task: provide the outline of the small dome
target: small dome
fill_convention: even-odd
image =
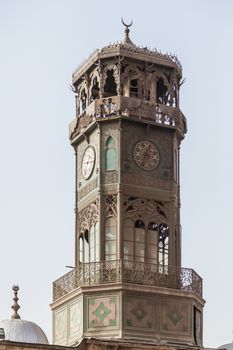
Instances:
[[[48,341],[46,335],[40,327],[34,323],[30,321],[22,320],[19,315],[17,311],[21,308],[18,303],[18,296],[19,286],[13,285],[14,296],[13,300],[14,302],[12,306],[13,314],[10,319],[6,319],[0,322],[0,328],[4,329],[5,336],[5,340],[13,341],[18,342],[32,343],[43,344],[48,344]]]
[[[0,328],[3,328],[5,333],[5,340],[15,341],[20,342],[33,343],[44,344],[48,344],[48,341],[46,336],[42,329],[39,326],[32,322],[24,320],[18,319],[11,319],[9,320],[7,319],[0,322]]]

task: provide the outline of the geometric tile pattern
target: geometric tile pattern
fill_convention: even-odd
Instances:
[[[116,326],[117,322],[117,304],[116,297],[114,296],[110,296],[108,297],[103,297],[89,298],[88,313],[88,324],[89,328],[103,327],[107,327]]]
[[[174,338],[177,342],[194,344],[202,346],[202,305],[195,301],[198,308],[194,306],[194,302],[188,298],[172,296],[161,295],[151,292],[149,296],[134,290],[127,290],[122,292],[112,290],[105,293],[105,291],[91,293],[90,291],[80,297],[80,295],[59,306],[53,310],[53,325],[54,343],[58,345],[73,345],[82,338],[83,334],[87,336],[99,335],[101,337],[135,337],[138,339],[154,339],[164,341]]]
[[[137,327],[144,328],[148,329],[148,330],[153,328],[154,310],[153,300],[135,297],[127,297],[125,305],[125,310],[126,326],[131,327]]]
[[[63,310],[59,312],[54,315],[55,319],[54,320],[55,325],[54,327],[55,335],[54,333],[55,339],[55,343],[64,342],[65,339],[66,341],[67,329],[67,314],[66,309],[63,309]]]
[[[174,302],[167,302],[162,304],[161,306],[162,312],[161,311],[162,319],[161,318],[162,325],[161,330],[166,333],[168,332],[179,333],[190,333],[190,318],[189,311],[190,309],[188,304],[184,303],[179,303],[172,301]]]
[[[69,330],[70,336],[74,335],[78,333],[82,332],[82,312],[81,301],[71,305],[69,309]]]

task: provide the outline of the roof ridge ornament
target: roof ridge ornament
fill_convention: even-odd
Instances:
[[[13,297],[14,304],[13,302],[12,308],[14,312],[12,316],[11,315],[11,319],[20,319],[20,315],[18,313],[18,309],[19,311],[20,307],[18,303],[18,298],[17,294],[18,296],[19,286],[17,285],[13,285],[12,290],[13,288],[14,294],[14,299]]]
[[[130,40],[129,35],[129,31],[130,33],[129,27],[131,27],[133,23],[132,19],[130,23],[131,24],[126,24],[123,19],[123,16],[121,19],[122,23],[125,27],[125,36],[123,41],[123,45],[124,44],[134,45],[132,41]]]

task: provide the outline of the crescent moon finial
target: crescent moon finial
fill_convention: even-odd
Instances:
[[[130,39],[129,36],[129,31],[130,33],[129,27],[131,27],[133,23],[132,19],[131,22],[128,24],[125,23],[123,19],[123,16],[121,19],[123,26],[124,24],[125,30],[125,37],[123,42],[124,44],[133,45],[133,44]]]
[[[123,25],[127,28],[131,27],[133,23],[132,19],[130,23],[131,24],[126,24],[123,19],[123,16],[121,19]]]

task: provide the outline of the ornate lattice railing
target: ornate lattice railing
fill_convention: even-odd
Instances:
[[[169,106],[162,104],[154,103],[136,98],[121,96],[112,96],[108,98],[97,98],[90,103],[82,113],[78,112],[76,118],[69,124],[69,134],[71,138],[73,134],[78,134],[92,123],[95,119],[101,120],[118,116],[138,118],[144,120],[149,120],[158,125],[163,126],[181,129],[184,133],[187,131],[186,119],[179,109],[173,106]]]
[[[143,285],[156,286],[194,292],[201,296],[202,296],[202,279],[193,269],[185,268],[179,268],[171,266],[164,267],[163,266],[145,263],[118,260],[116,261],[107,261],[82,264],[79,268],[75,268],[54,282],[53,283],[53,299],[54,301],[74,290],[80,286],[97,285],[117,283],[121,282],[139,284]]]

